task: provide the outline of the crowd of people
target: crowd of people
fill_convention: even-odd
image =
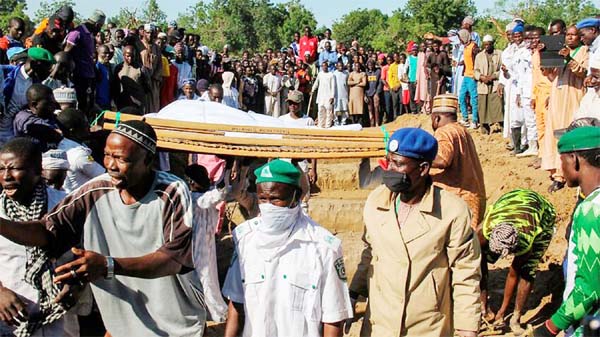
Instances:
[[[30,37],[24,20],[15,16],[0,41],[0,265],[0,336],[158,335],[203,336],[207,320],[226,322],[224,336],[340,336],[353,324],[357,300],[368,299],[360,336],[477,336],[481,325],[523,334],[521,317],[541,259],[555,234],[556,210],[541,194],[521,188],[507,193],[487,207],[484,174],[471,132],[502,133],[511,141],[506,147],[518,157],[536,157],[531,166],[550,172],[549,193],[568,186],[580,188],[567,238],[569,245],[564,264],[566,286],[563,303],[552,316],[532,332],[534,336],[587,335],[596,327],[588,322],[600,306],[600,18],[589,18],[570,26],[558,18],[545,28],[530,26],[518,17],[499,30],[509,45],[503,50],[495,49],[494,37],[473,32],[474,18],[467,17],[444,37],[426,34],[422,41],[410,41],[405,51],[377,51],[361,46],[361,41],[335,41],[330,30],[316,37],[308,26],[294,35],[289,46],[262,52],[213,50],[202,44],[201,38],[172,22],[165,28],[149,22],[138,27],[116,27],[100,9],[76,26],[72,8],[66,5],[38,24]],[[385,139],[386,156],[374,170],[367,158],[357,167],[360,188],[374,188],[364,206],[364,249],[354,279],[347,281],[341,240],[307,216],[310,188],[318,181],[316,160],[260,159],[185,153],[180,172],[157,147],[158,136],[150,124],[140,120],[118,121],[111,132],[101,129],[103,111],[113,110],[136,115],[154,113],[176,100],[211,101],[239,110],[269,115],[301,126],[327,128],[354,122],[375,128],[404,114],[430,114],[434,134],[418,128],[400,128]],[[222,232],[226,201],[236,201],[246,221],[232,229],[234,251],[229,267],[217,265],[215,236]],[[513,255],[500,309],[488,306],[488,264]],[[565,37],[560,49],[553,52],[544,35]],[[559,58],[559,66],[545,64],[547,53]],[[218,267],[228,269],[224,282],[219,282]],[[516,291],[514,310],[507,323],[507,312]]]

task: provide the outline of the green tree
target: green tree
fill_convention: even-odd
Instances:
[[[562,19],[568,24],[573,24],[582,19],[588,17],[595,16],[600,10],[591,0],[531,0],[512,2],[505,0],[500,0],[495,2],[495,7],[486,14],[493,16],[492,13],[502,13],[501,18],[507,18],[509,22],[512,17],[518,16],[524,19],[526,23],[546,28],[553,19]]]
[[[143,23],[152,23],[156,24],[160,26],[166,26],[166,19],[167,17],[164,11],[161,10],[156,0],[147,0],[144,4],[143,9],[141,15],[141,19]]]
[[[357,9],[346,14],[339,20],[335,21],[332,28],[333,34],[337,41],[349,44],[355,37],[360,42],[362,46],[371,47],[375,37],[386,30],[388,17],[379,10],[377,9]]]
[[[405,9],[405,14],[410,18],[406,23],[408,26],[408,38],[415,39],[421,37],[427,32],[431,32],[442,37],[450,29],[460,27],[463,18],[467,16],[476,14],[476,8],[471,0],[437,0],[433,1],[427,0],[409,0],[406,5]]]
[[[281,48],[283,44],[279,34],[279,25],[284,22],[288,14],[286,8],[281,6],[275,6],[268,0],[255,0],[255,3],[251,11],[253,18],[253,29],[256,36],[258,50],[264,50],[269,47],[278,49]]]
[[[48,18],[64,5],[67,5],[74,9],[76,5],[75,1],[71,0],[65,0],[49,1],[42,0],[40,3],[39,9],[35,11],[34,16],[35,22],[41,22],[44,18]],[[80,19],[79,14],[74,10],[75,17],[74,21],[79,23]]]
[[[186,30],[195,33],[199,34],[203,32],[203,27],[209,24],[209,13],[208,15],[209,6],[201,1],[189,7],[184,13],[179,13],[177,20],[178,25],[182,27],[186,27]]]
[[[298,31],[302,35],[302,31],[305,26],[309,26],[313,31],[318,32],[325,29],[318,28],[320,29],[315,30],[317,23],[313,13],[301,4],[299,0],[293,0],[279,5],[284,8],[287,14],[282,23],[278,24],[278,33],[281,46],[288,46],[292,41],[294,32]]]
[[[34,28],[34,25],[25,11],[27,7],[25,0],[0,0],[0,27],[5,33],[8,26],[8,21],[13,17],[20,17],[25,21],[26,25],[26,29],[25,36],[30,35]]]
[[[125,8],[120,9],[118,13],[114,16],[107,19],[107,22],[113,22],[117,27],[124,28],[135,28],[140,26],[141,22],[139,19],[139,15],[137,9]]]

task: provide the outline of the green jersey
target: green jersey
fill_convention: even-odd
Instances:
[[[574,286],[570,292],[566,294],[563,303],[556,313],[551,318],[552,322],[563,331],[571,326],[576,328],[573,336],[583,336],[583,327],[578,325],[585,316],[599,312],[600,304],[600,187],[582,201],[574,211],[571,236],[569,247],[575,259],[574,263],[575,271],[567,270],[568,277],[567,283],[573,282]]]

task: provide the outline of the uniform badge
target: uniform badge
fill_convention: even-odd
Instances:
[[[398,150],[399,144],[397,140],[395,139],[391,141],[390,141],[388,149],[389,151],[394,152],[397,150]]]
[[[260,175],[262,176],[260,177],[271,178],[273,177],[271,172],[269,166],[265,166],[262,170]]]
[[[334,266],[336,270],[338,276],[342,281],[346,281],[347,279],[345,268],[344,264],[343,257],[339,257],[334,263]]]

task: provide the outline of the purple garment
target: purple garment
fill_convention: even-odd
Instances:
[[[57,144],[47,142],[39,138],[35,135],[30,132],[30,126],[35,125],[42,125],[55,130],[60,130],[56,119],[53,114],[49,119],[44,119],[39,117],[35,115],[28,109],[18,112],[14,119],[13,123],[14,133],[15,137],[27,137],[31,139],[36,143],[41,144],[44,151],[49,148],[56,148]]]
[[[68,33],[66,39],[67,43],[74,45],[74,46],[70,53],[72,56],[75,63],[74,76],[88,79],[95,78],[95,62],[94,58],[95,42],[94,38],[91,33],[84,24],[81,24]]]

